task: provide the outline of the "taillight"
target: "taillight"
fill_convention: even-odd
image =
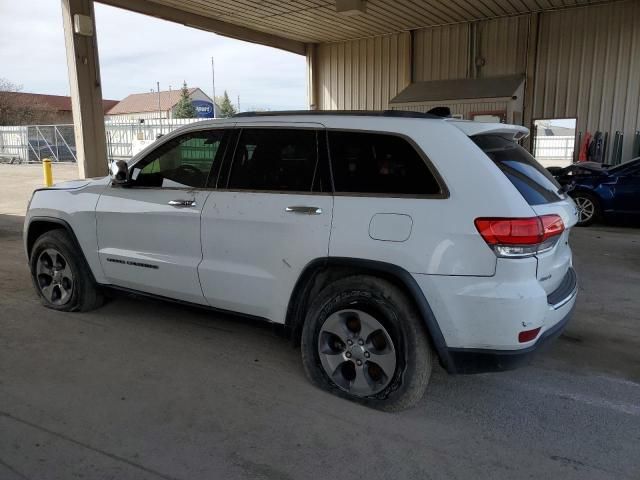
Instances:
[[[538,217],[542,223],[543,233],[543,241],[555,236],[562,234],[564,230],[564,225],[562,219],[559,215],[546,215]]]
[[[529,257],[547,251],[553,247],[564,230],[564,223],[559,215],[553,214],[527,218],[479,218],[475,220],[475,226],[483,238],[499,257]]]

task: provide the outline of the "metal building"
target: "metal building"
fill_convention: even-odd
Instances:
[[[191,0],[100,0],[100,2],[224,35],[287,50],[307,57],[309,108],[336,109],[376,109],[399,108],[423,109],[436,103],[451,104],[453,112],[466,118],[478,116],[498,117],[533,128],[536,120],[575,119],[577,132],[606,132],[610,140],[606,159],[630,160],[640,147],[640,0],[313,0],[267,1]],[[75,119],[77,135],[85,137],[81,172],[102,173],[105,169],[100,141],[89,144],[104,128],[95,108],[101,96],[97,64],[97,47],[92,32],[77,32],[76,13],[93,19],[93,0],[62,0],[72,94],[77,105]],[[521,79],[510,96],[509,88],[497,89],[494,97],[464,95],[468,90],[485,91],[477,84],[505,83],[504,78]],[[437,89],[457,96],[449,99],[433,92]]]

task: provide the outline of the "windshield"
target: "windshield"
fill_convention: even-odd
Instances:
[[[471,138],[500,169],[516,188],[530,205],[537,205],[555,202],[562,199],[561,188],[551,173],[539,164],[531,154],[515,142],[498,135],[478,135]]]
[[[611,173],[616,173],[627,169],[628,168],[632,168],[638,166],[640,166],[640,157],[639,157],[626,162],[615,166],[608,169],[606,170]]]

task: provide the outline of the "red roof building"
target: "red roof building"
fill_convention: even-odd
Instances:
[[[71,97],[67,96],[52,95],[20,92],[4,92],[13,98],[16,105],[23,105],[31,107],[34,110],[42,112],[41,118],[46,118],[45,123],[52,124],[69,124],[73,123],[72,112]],[[105,113],[119,103],[115,100],[103,100],[103,112]]]

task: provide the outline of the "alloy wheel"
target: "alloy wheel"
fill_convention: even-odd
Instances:
[[[36,266],[36,277],[38,286],[40,291],[47,301],[54,305],[65,305],[71,298],[74,286],[74,280],[72,272],[68,262],[60,252],[52,248],[48,248],[41,252],[38,258]]]
[[[594,216],[595,210],[595,206],[592,200],[588,198],[584,197],[576,197],[575,201],[578,208],[579,220],[580,223],[588,222]]]
[[[321,328],[318,339],[318,353],[325,372],[338,387],[354,396],[365,397],[378,393],[388,386],[394,376],[397,363],[396,349],[389,334],[383,325],[370,314],[356,309],[336,311],[326,319]]]

